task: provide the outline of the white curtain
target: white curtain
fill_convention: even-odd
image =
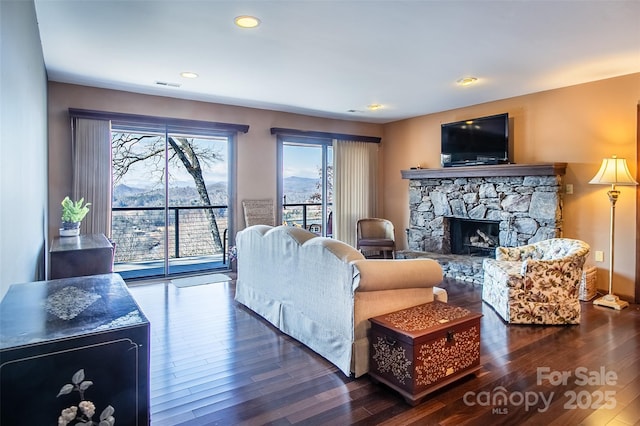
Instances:
[[[75,201],[84,198],[85,202],[91,203],[90,211],[83,221],[81,231],[88,234],[97,234],[101,233],[110,238],[111,234],[111,208],[112,194],[111,155],[111,125],[110,121],[79,118],[75,117],[72,120],[72,143],[73,169],[72,194],[71,198]]]
[[[334,140],[333,146],[334,158],[334,238],[356,247],[356,223],[359,218],[377,217],[377,186],[378,144],[372,143]]]

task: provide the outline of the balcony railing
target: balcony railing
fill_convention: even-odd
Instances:
[[[220,260],[223,265],[227,263],[228,205],[213,205],[211,206],[184,206],[168,208],[168,223],[166,227],[168,234],[168,246],[169,259],[202,258],[213,256]],[[165,246],[165,209],[161,207],[112,207],[112,240],[116,243],[115,264],[156,262],[164,260]],[[299,203],[283,205],[283,223],[292,226],[299,226],[321,235],[332,236],[331,206],[329,206],[326,223],[322,220],[322,203]],[[216,250],[210,221],[210,212],[213,212],[223,248]]]
[[[214,206],[200,206],[168,207],[168,222],[166,228],[168,233],[169,255],[170,259],[190,257],[222,255],[224,264],[226,256],[226,237],[228,225],[228,205],[216,205]],[[123,263],[155,261],[164,259],[165,231],[165,212],[163,207],[113,207],[112,212],[112,239],[116,244],[115,263]],[[216,248],[210,220],[210,213],[213,213],[223,248]]]
[[[327,205],[327,224],[323,223],[322,212],[322,203],[293,203],[291,204],[283,204],[282,216],[284,224],[291,226],[300,226],[320,235],[332,236],[332,215],[331,213],[332,207],[331,203]]]

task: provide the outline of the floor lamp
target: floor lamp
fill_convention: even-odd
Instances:
[[[628,302],[619,299],[619,297],[613,294],[612,290],[614,259],[615,216],[615,204],[621,192],[616,189],[616,185],[638,185],[631,175],[627,166],[626,159],[614,157],[603,159],[599,170],[589,183],[592,184],[602,184],[611,185],[611,189],[607,193],[611,204],[610,217],[610,237],[609,276],[609,285],[608,294],[595,300],[593,304],[620,310],[628,306]]]

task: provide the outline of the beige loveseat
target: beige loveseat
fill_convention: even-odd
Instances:
[[[238,273],[235,299],[263,317],[283,332],[298,340],[334,364],[346,375],[360,376],[368,372],[368,340],[369,318],[431,301],[447,301],[447,292],[434,286],[442,281],[442,270],[438,263],[429,259],[393,260],[367,259],[353,247],[336,240],[320,237],[301,228],[282,226],[275,227],[256,225],[240,231],[236,237]]]

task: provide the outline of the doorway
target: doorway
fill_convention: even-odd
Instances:
[[[331,237],[333,233],[333,150],[332,141],[327,139],[282,137],[278,139],[279,163],[278,169],[280,176],[278,184],[279,200],[278,210],[280,223],[290,226],[296,226],[304,228],[318,235]]]
[[[113,271],[120,273],[126,279],[158,277],[228,268],[227,249],[227,236],[231,233],[229,219],[233,215],[230,210],[232,137],[224,132],[203,132],[173,129],[168,125],[161,131],[128,124],[120,124],[114,121],[112,125],[112,238],[116,247]]]
[[[279,221],[285,225],[302,227],[321,236],[331,237],[333,233],[333,148],[331,140],[318,138],[279,137],[279,201]]]

